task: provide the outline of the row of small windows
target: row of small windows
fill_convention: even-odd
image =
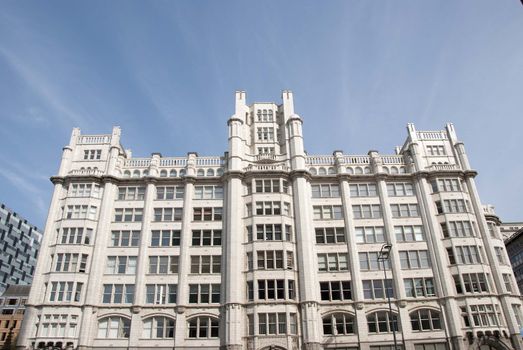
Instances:
[[[196,175],[196,176],[201,177],[209,177],[222,176],[224,171],[223,168],[216,168],[218,169],[211,168],[206,169],[198,169]],[[173,169],[169,170],[163,169],[160,172],[159,176],[163,178],[170,177],[182,177],[186,176],[186,169],[178,169],[180,170]],[[149,170],[147,169],[141,171],[136,169],[135,171],[125,170],[122,177],[127,178],[138,178],[142,177],[149,176]]]
[[[124,338],[129,338],[130,334],[131,319],[119,316],[111,316],[100,319],[98,323],[98,329],[97,338],[111,339]],[[143,324],[142,337],[148,339],[153,339],[174,338],[175,326],[175,319],[164,316],[153,316],[143,320]],[[187,320],[187,337],[192,338],[201,339],[218,338],[219,334],[219,319],[211,316],[197,316]]]
[[[334,167],[326,167],[328,168],[322,167],[317,168],[315,167],[309,167],[309,172],[313,175],[335,175],[338,173]],[[346,173],[353,175],[372,174],[371,168],[367,166],[363,167],[346,167],[345,170]],[[405,174],[407,169],[403,166],[398,167],[394,166],[389,167],[383,166],[382,168],[385,173],[390,174]]]

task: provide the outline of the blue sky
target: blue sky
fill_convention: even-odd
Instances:
[[[79,126],[83,133],[109,133],[114,124],[122,127],[124,146],[133,150],[134,156],[146,156],[159,151],[165,156],[181,156],[192,150],[204,155],[218,155],[227,149],[226,120],[234,113],[234,90],[246,90],[248,101],[280,101],[281,89],[294,90],[296,111],[303,117],[306,148],[310,154],[331,154],[336,148],[352,154],[366,154],[370,148],[389,154],[406,138],[405,124],[413,121],[420,130],[442,129],[446,122],[454,122],[460,139],[464,141],[473,167],[479,171],[477,181],[482,202],[494,204],[503,221],[523,220],[521,201],[523,186],[522,137],[523,119],[523,8],[519,0],[369,1],[129,1],[110,1],[1,1],[0,6],[0,163],[0,200],[40,227],[44,224],[52,190],[48,178],[57,172],[63,146],[67,144],[72,127]]]

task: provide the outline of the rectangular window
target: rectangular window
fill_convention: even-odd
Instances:
[[[348,253],[328,253],[326,254],[317,254],[319,270],[320,272],[331,271],[348,271]]]
[[[285,255],[285,251],[281,250],[275,250],[277,251],[269,250],[266,251],[262,250],[257,250],[256,253],[256,265],[258,269],[270,270],[275,269],[282,269],[286,268],[289,269],[293,269],[293,265],[289,265],[289,261],[292,264],[294,263],[294,259],[292,251],[287,251],[287,259],[284,259]],[[284,265],[286,260],[287,266]]]
[[[272,127],[258,127],[257,130],[257,140],[260,141],[274,141],[275,129]]]
[[[438,180],[434,180],[431,182],[432,188],[434,193],[439,192],[456,192],[461,191],[461,187],[460,182],[458,179],[436,179]]]
[[[115,211],[114,222],[141,222],[143,219],[143,208],[115,208]]]
[[[275,241],[291,241],[292,237],[292,231],[290,225],[284,225],[285,232],[282,232],[282,224],[257,224],[256,227],[256,240]]]
[[[443,204],[441,201],[436,201],[436,206],[438,213],[438,214],[449,213],[464,213],[469,212],[469,202],[468,200],[458,199],[453,199],[449,200],[443,200]]]
[[[360,184],[350,184],[349,187],[350,193],[350,197],[373,197],[377,196],[377,188],[376,184],[373,184],[364,183]]]
[[[404,280],[405,292],[407,297],[431,297],[436,295],[435,290],[433,278],[406,278]]]
[[[414,188],[412,183],[405,183],[395,182],[393,183],[389,183],[387,184],[387,188],[388,196],[394,197],[413,196],[415,195]]]
[[[220,284],[189,284],[189,304],[199,304],[220,303]]]
[[[140,230],[123,230],[121,231],[111,231],[111,237],[110,246],[115,247],[136,247],[139,245],[140,237]]]
[[[494,305],[490,304],[486,304],[484,305],[470,305],[470,309],[473,322],[475,326],[480,327],[499,326],[500,324],[499,319],[500,321],[501,315],[499,305],[495,304]]]
[[[282,213],[282,203],[280,202],[264,201],[266,202],[258,201],[254,204],[256,204],[256,215],[281,215]],[[287,203],[283,203],[288,206],[289,204]]]
[[[177,297],[177,284],[146,284],[146,304],[175,304]]]
[[[167,222],[174,221],[181,221],[182,219],[183,212],[183,208],[154,208],[154,221],[159,222],[163,221]]]
[[[68,205],[66,210],[65,213],[65,218],[68,219],[86,219],[95,220],[96,218],[97,207],[95,206],[81,205]]]
[[[457,264],[482,264],[481,249],[477,246],[455,246],[455,252],[456,260]]]
[[[345,231],[344,227],[324,227],[322,228],[315,228],[316,242],[318,244],[328,244],[345,243],[346,241]]]
[[[192,230],[192,246],[220,246],[221,242],[222,230]]]
[[[427,148],[427,155],[432,156],[441,156],[446,154],[445,151],[445,149],[443,145],[428,145]]]
[[[474,237],[475,235],[474,229],[474,224],[470,221],[449,221],[441,224],[443,236],[447,238],[450,237]]]
[[[286,300],[285,285],[285,280],[257,280],[258,294],[258,300]]]
[[[258,322],[259,330],[258,335],[276,335],[280,334],[285,335],[287,332],[287,319],[285,313],[258,313]]]
[[[179,260],[179,256],[173,255],[169,256],[160,256],[149,256],[149,267],[148,274],[174,274],[178,273]]]
[[[170,246],[180,246],[181,232],[180,230],[152,230],[151,235],[151,247]]]
[[[457,294],[474,293],[484,293],[489,292],[489,289],[487,279],[488,274],[480,273],[470,273],[468,274],[462,274],[460,280],[460,275],[454,275],[453,277],[457,293]]]
[[[79,282],[51,282],[51,288],[49,296],[49,302],[78,302],[80,301],[83,283]]]
[[[313,206],[313,219],[316,220],[339,220],[343,219],[343,213],[342,208],[341,206],[323,205],[321,206]]]
[[[383,264],[385,264],[385,269],[390,269],[390,263],[389,259],[380,261],[378,261],[379,252],[360,252],[359,255],[360,266],[360,270],[365,271],[378,271],[383,269]]]
[[[145,187],[141,186],[127,186],[125,187],[118,187],[118,200],[134,201],[139,200],[144,200],[145,196]]]
[[[320,282],[320,290],[321,300],[329,301],[338,300],[352,300],[351,284],[350,281],[326,281],[324,282]]]
[[[380,279],[376,280],[363,280],[362,283],[364,295],[364,299],[380,299],[387,298],[388,295],[392,298],[395,297],[393,288],[393,284],[391,279],[383,280]]]
[[[356,243],[378,243],[385,242],[384,233],[384,227],[380,226],[374,227],[373,225],[368,227],[355,227]]]
[[[135,284],[103,284],[103,292],[102,303],[107,304],[114,304],[112,303],[121,304],[132,304],[134,301]]]
[[[511,280],[511,275],[509,274],[502,274],[503,280],[505,286],[506,292],[510,293],[514,292],[513,291]]]
[[[496,255],[498,262],[502,265],[507,265],[507,260],[505,257],[506,255],[504,249],[501,247],[494,247],[495,249]]]
[[[416,204],[391,204],[390,207],[391,207],[392,217],[396,218],[405,217],[418,217],[419,215],[418,205]]]
[[[100,160],[101,158],[101,154],[102,150],[98,149],[92,149],[88,150],[84,150],[84,160]]]
[[[288,193],[288,183],[286,180],[274,179],[265,179],[263,180],[255,180],[255,189],[256,193]]]
[[[69,186],[68,196],[71,197],[89,197],[100,198],[100,187],[98,184],[92,183],[74,183]]]
[[[88,256],[87,254],[69,253],[57,253],[54,263],[54,272],[78,272],[85,273],[86,269]]]
[[[339,185],[335,184],[317,184],[315,185],[311,185],[312,193],[312,197],[315,198],[329,198],[340,197]]]
[[[412,226],[395,226],[394,229],[395,235],[398,242],[408,242],[421,241],[425,241],[425,237],[422,226]]]
[[[191,273],[204,274],[209,274],[211,273],[216,274],[221,272],[221,255],[209,255],[199,256],[191,255]]]
[[[380,218],[382,217],[382,213],[381,208],[379,204],[375,204],[377,205],[353,205],[352,207],[353,215],[354,219],[361,219]]]
[[[105,274],[136,274],[136,256],[108,256],[106,265]]]
[[[402,269],[419,269],[430,268],[431,265],[427,250],[421,250],[417,251],[400,251],[400,261]]]
[[[90,228],[83,229],[85,228],[72,227],[68,228],[62,228],[61,235],[58,242],[61,244],[90,244],[93,230]]]
[[[184,186],[158,186],[156,189],[156,200],[166,200],[183,199],[184,197]]]
[[[221,221],[222,219],[222,207],[212,207],[196,208],[197,207],[193,208],[193,220],[196,221]]]
[[[195,192],[194,199],[223,199],[223,186],[209,185],[207,186],[195,186]]]

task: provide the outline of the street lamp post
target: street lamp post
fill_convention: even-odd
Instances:
[[[388,290],[387,283],[387,276],[385,264],[385,261],[389,261],[392,244],[386,242],[381,248],[377,260],[382,262],[385,282],[384,281],[385,291],[387,297],[389,309],[389,325],[392,324],[392,329],[394,346],[394,350],[397,350],[397,341],[396,336],[395,325],[393,321],[392,307],[390,294]],[[396,318],[396,326],[398,321]]]

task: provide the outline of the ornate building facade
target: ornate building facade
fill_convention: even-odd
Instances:
[[[295,113],[292,93],[284,90],[281,103],[246,103],[245,92],[236,92],[235,114],[228,120],[228,149],[223,156],[203,157],[191,152],[184,157],[164,157],[158,152],[147,158],[134,158],[120,144],[120,128],[107,135],[84,135],[74,128],[69,145],[64,148],[59,173],[51,178],[54,188],[42,248],[18,346],[23,349],[51,346],[84,349],[352,349],[373,350],[390,349],[394,339],[405,349],[427,350],[476,348],[483,343],[502,348],[520,348],[521,303],[515,282],[497,226],[491,229],[486,220],[463,143],[458,140],[452,123],[439,131],[418,131],[409,123],[406,142],[390,156],[371,151],[366,155],[348,155],[338,151],[326,156],[307,155],[304,149],[301,117]],[[389,259],[380,261],[380,250],[386,241],[391,247]],[[390,312],[386,296],[392,299]]]

